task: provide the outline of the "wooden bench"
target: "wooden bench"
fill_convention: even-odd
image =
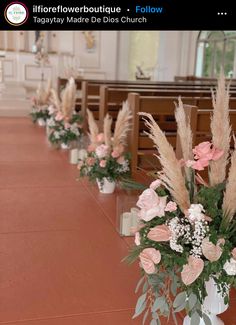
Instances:
[[[132,125],[132,129],[129,135],[129,149],[131,153],[131,171],[132,175],[136,174],[138,169],[158,169],[159,167],[157,158],[152,156],[157,153],[153,143],[145,133],[147,129],[142,119],[138,114],[140,112],[150,113],[157,122],[160,127],[165,133],[170,144],[176,149],[177,135],[176,131],[177,127],[174,117],[175,105],[176,98],[156,97],[145,97],[135,93],[129,93],[128,98],[128,102],[132,111],[133,116]],[[191,122],[197,119],[191,116],[196,115],[197,109],[195,100],[186,98],[183,98],[184,107],[190,117]],[[160,120],[160,116],[165,117],[165,120]],[[178,153],[181,151],[177,148]]]

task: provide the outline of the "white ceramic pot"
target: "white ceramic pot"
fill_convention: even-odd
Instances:
[[[116,184],[114,181],[110,182],[107,178],[103,178],[103,182],[102,182],[97,179],[97,181],[98,187],[100,192],[104,194],[110,194],[114,192]]]
[[[208,281],[205,283],[207,294],[208,294],[203,303],[203,307],[202,308],[205,313],[210,318],[212,325],[224,325],[224,323],[217,315],[222,313],[226,311],[228,309],[228,305],[225,305],[224,300],[220,293],[217,292],[217,287],[214,280],[212,278]],[[184,319],[183,325],[190,325],[191,321],[188,315]],[[203,319],[202,318],[199,324],[200,325],[205,325],[205,323]]]
[[[70,148],[69,144],[61,143],[61,149],[64,149],[65,150]]]
[[[44,126],[42,127],[46,126],[46,121],[44,119],[40,118],[36,120],[38,121],[37,122],[39,126]]]

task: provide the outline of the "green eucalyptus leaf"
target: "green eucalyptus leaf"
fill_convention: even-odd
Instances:
[[[150,323],[150,325],[158,325],[158,323],[156,319],[152,319]]]
[[[143,308],[144,305],[146,305],[146,300],[145,302],[147,294],[145,292],[144,294],[140,296],[137,302],[135,309],[135,313],[133,317],[134,318],[138,316],[138,315],[142,313],[142,312],[145,308],[145,307]],[[141,312],[139,311],[142,310]]]
[[[138,282],[135,290],[135,293],[137,293],[142,284],[145,279],[144,275]]]
[[[152,312],[154,312],[159,309],[163,306],[165,302],[165,299],[162,295],[161,297],[157,297],[154,302],[152,308]]]
[[[176,295],[177,291],[177,280],[176,276],[174,276],[171,283],[171,292],[173,295],[174,297]]]
[[[190,310],[192,310],[195,305],[196,305],[197,301],[198,300],[196,295],[193,293],[192,292],[188,298],[189,311]]]
[[[146,281],[143,286],[142,291],[144,294],[148,289],[148,284]]]
[[[142,325],[145,325],[145,323],[147,319],[149,312],[148,308],[144,314],[143,318]]]
[[[179,306],[173,311],[178,312],[179,312],[185,309],[186,305],[186,301],[181,305]]]
[[[183,304],[186,300],[187,296],[185,290],[184,292],[180,292],[175,298],[174,302],[173,303],[173,307],[176,308],[179,306],[183,305]]]
[[[215,325],[213,324],[212,323],[210,319],[207,314],[204,314],[203,312],[203,318],[205,325]]]
[[[157,312],[153,312],[152,314],[152,318],[156,320],[159,320],[159,316],[158,316]]]
[[[139,316],[145,309],[147,305],[146,300],[135,313],[132,318],[134,319],[135,318]]]
[[[190,325],[199,325],[200,323],[200,317],[197,312],[194,312],[191,316],[191,318]]]

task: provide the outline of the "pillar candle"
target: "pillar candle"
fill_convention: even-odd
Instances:
[[[126,236],[130,236],[130,230],[131,226],[132,214],[129,212],[124,212],[121,216],[121,235]]]
[[[79,150],[75,148],[75,149],[70,150],[70,163],[73,164],[77,164],[78,162],[78,152]]]
[[[138,217],[139,209],[134,207],[129,211],[131,211],[132,219],[131,224],[132,228],[137,228],[139,221],[139,215]]]

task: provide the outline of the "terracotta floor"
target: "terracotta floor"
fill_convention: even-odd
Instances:
[[[106,196],[99,194],[96,188],[83,181],[76,181],[77,173],[75,166],[68,164],[68,153],[50,149],[46,142],[44,130],[31,124],[27,118],[0,118],[0,324],[31,325],[128,325],[142,324],[141,318],[137,320],[131,320],[136,300],[134,289],[140,274],[137,265],[128,266],[120,261],[127,255],[130,240],[121,238],[115,230],[115,211],[116,194]],[[236,324],[233,312],[227,312],[225,324],[232,325]]]

